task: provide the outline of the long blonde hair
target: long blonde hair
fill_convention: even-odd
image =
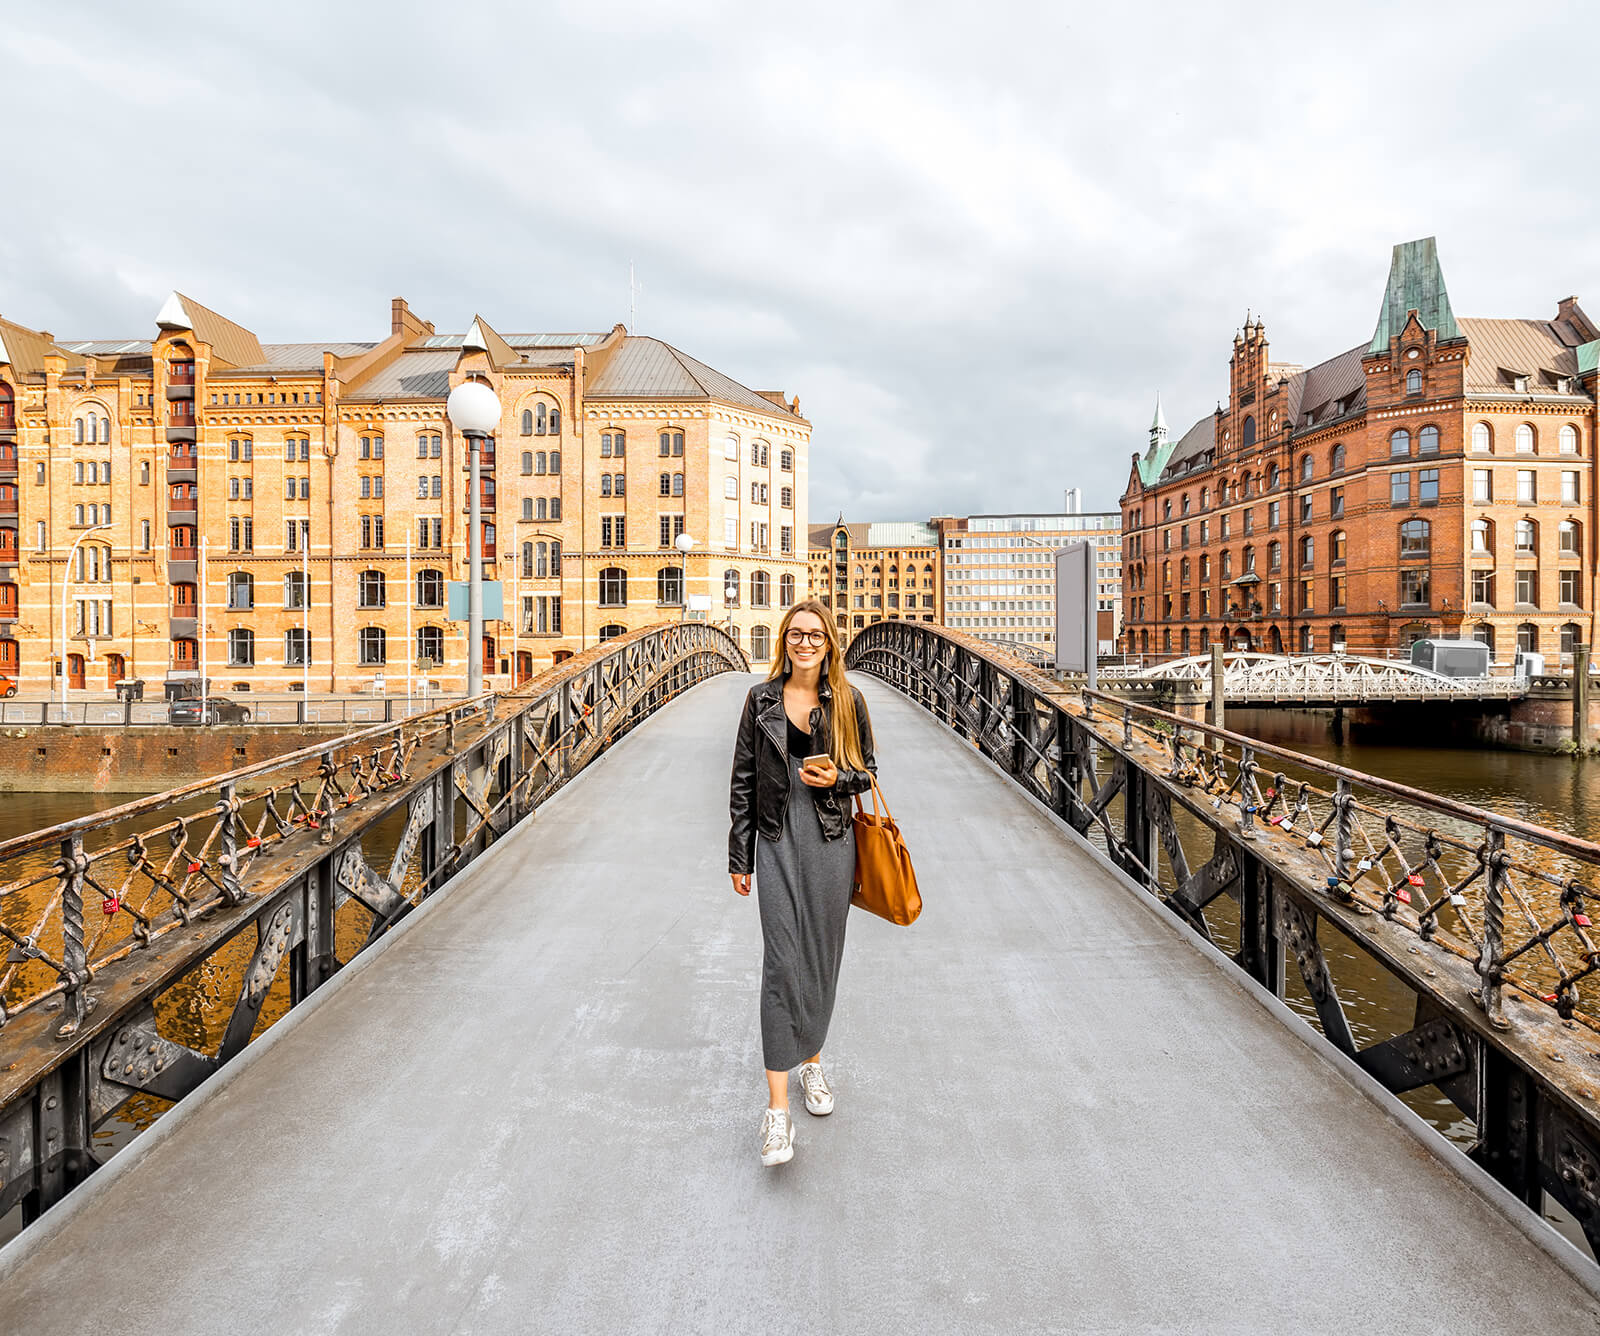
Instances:
[[[784,676],[788,662],[787,635],[796,613],[810,612],[820,620],[826,635],[825,674],[832,690],[831,729],[828,751],[837,768],[859,771],[866,769],[861,747],[853,692],[846,678],[843,651],[830,609],[813,597],[790,606],[783,618],[777,634],[778,641],[769,680]]]

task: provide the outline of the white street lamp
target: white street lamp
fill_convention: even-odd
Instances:
[[[682,555],[682,571],[680,593],[680,623],[685,619],[687,608],[687,557],[689,553],[696,545],[694,537],[690,533],[685,532],[679,534],[674,541],[675,545]]]
[[[62,711],[62,722],[65,723],[65,711],[68,671],[67,638],[67,605],[72,576],[73,563],[82,542],[93,533],[113,528],[110,523],[100,523],[85,529],[74,542],[69,550],[63,574],[60,614],[60,703]]]
[[[451,390],[445,410],[454,428],[464,436],[468,444],[470,465],[469,492],[469,606],[468,697],[473,698],[482,693],[482,544],[480,504],[480,450],[482,441],[497,428],[502,418],[499,398],[491,387],[479,381],[466,381]]]

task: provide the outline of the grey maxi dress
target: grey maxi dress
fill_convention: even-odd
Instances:
[[[834,1004],[854,880],[855,842],[853,827],[841,839],[825,840],[809,787],[800,778],[801,759],[812,751],[811,735],[787,721],[790,788],[781,838],[756,840],[755,878],[764,943],[760,1019],[765,1069],[787,1072],[822,1050]]]

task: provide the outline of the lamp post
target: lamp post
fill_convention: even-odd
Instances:
[[[452,389],[447,401],[447,414],[454,428],[466,438],[469,451],[469,532],[468,541],[469,583],[468,587],[469,629],[467,692],[469,699],[482,693],[481,649],[483,616],[482,597],[482,544],[480,502],[480,444],[500,424],[501,410],[498,397],[492,388],[480,381],[466,381]]]
[[[687,556],[695,546],[695,540],[691,534],[685,532],[679,534],[673,542],[682,555],[680,594],[680,623],[685,619],[687,608]]]
[[[60,612],[60,642],[61,646],[60,673],[60,702],[64,723],[68,672],[67,637],[67,605],[72,576],[73,562],[82,542],[93,533],[106,530],[112,527],[108,522],[91,526],[83,531],[74,542],[69,550],[63,576]]]

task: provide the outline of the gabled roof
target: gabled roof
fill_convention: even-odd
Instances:
[[[54,343],[44,334],[0,318],[0,365],[9,365],[14,376],[30,376],[44,373],[44,356],[53,351],[66,356],[66,351]]]
[[[455,349],[405,352],[367,378],[352,387],[343,397],[346,401],[357,402],[404,399],[445,400],[450,392],[450,379],[459,359],[459,353]]]
[[[1465,377],[1466,389],[1512,391],[1515,376],[1527,376],[1531,393],[1556,393],[1555,379],[1576,379],[1580,372],[1578,350],[1561,337],[1565,331],[1554,322],[1536,320],[1463,318],[1460,322],[1471,347]],[[1572,392],[1583,393],[1574,385]]]
[[[1452,340],[1460,336],[1438,259],[1436,239],[1430,237],[1394,245],[1390,272],[1375,332],[1367,351],[1376,354],[1388,352],[1390,340],[1404,329],[1410,311],[1415,310],[1423,327],[1433,331],[1438,341]]]
[[[795,418],[786,408],[660,340],[643,336],[626,336],[584,390],[590,398],[712,398],[769,414]]]
[[[234,367],[262,365],[267,360],[259,341],[253,332],[175,291],[166,300],[156,318],[157,325],[163,329],[192,332],[199,341],[209,344],[216,359]]]
[[[1362,367],[1362,358],[1367,350],[1362,346],[1358,346],[1313,367],[1291,379],[1288,389],[1287,413],[1292,430],[1300,430],[1325,420],[1344,416],[1365,406],[1366,379]],[[1308,413],[1312,415],[1312,422],[1307,424],[1304,417]]]

